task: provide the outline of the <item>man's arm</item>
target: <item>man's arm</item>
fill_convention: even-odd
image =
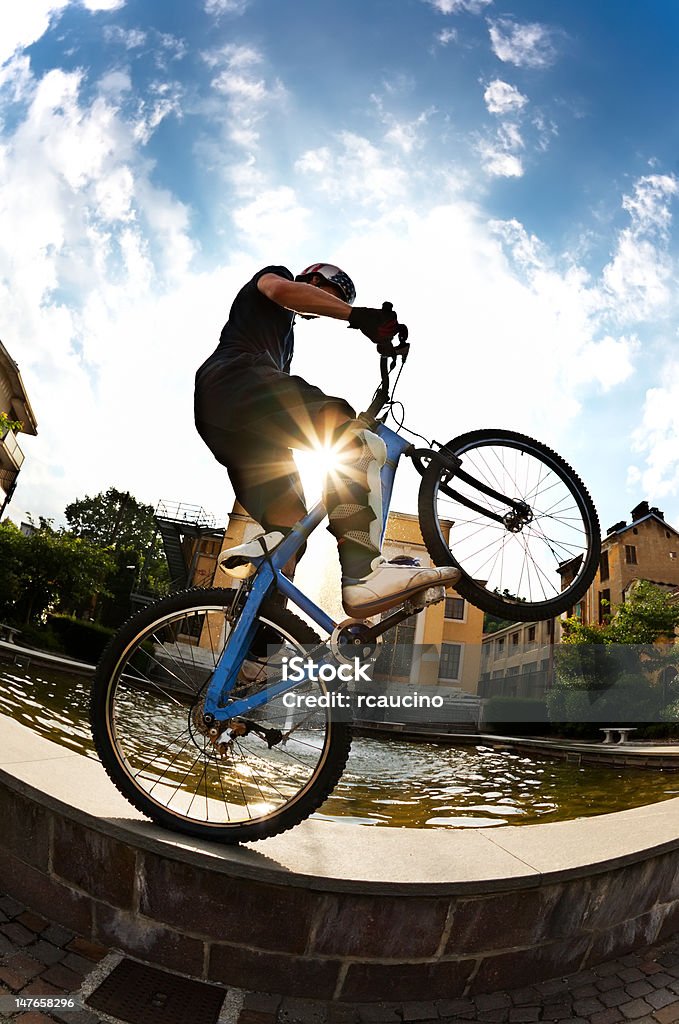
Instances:
[[[325,316],[341,320],[348,320],[352,310],[351,306],[332,293],[305,283],[289,281],[272,273],[262,275],[257,282],[257,288],[269,299],[286,308],[298,313]]]

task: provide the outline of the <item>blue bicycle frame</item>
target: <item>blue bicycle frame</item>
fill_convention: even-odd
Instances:
[[[322,502],[318,502],[293,528],[291,532],[269,557],[263,557],[239,619],[215,668],[205,697],[204,714],[213,716],[215,720],[240,717],[280,695],[300,685],[301,680],[274,683],[245,698],[233,700],[228,697],[235,684],[241,665],[251,645],[258,627],[257,615],[263,601],[274,587],[309,617],[327,634],[331,634],[338,624],[283,575],[282,569],[326,516],[326,510]],[[385,532],[394,480],[399,459],[413,445],[380,422],[373,430],[384,440],[387,450],[387,459],[381,471],[383,511],[382,538]]]

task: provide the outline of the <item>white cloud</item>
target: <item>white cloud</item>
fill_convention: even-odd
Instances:
[[[441,30],[436,37],[438,43],[442,46],[446,46],[453,42],[457,41],[458,37],[458,33],[456,29],[450,28]]]
[[[263,191],[253,200],[233,212],[234,223],[243,236],[248,249],[265,262],[270,262],[270,253],[284,252],[289,245],[289,239],[294,236],[297,243],[302,242],[307,236],[310,210],[300,204],[293,189],[286,186]]]
[[[677,497],[679,493],[679,361],[673,360],[664,366],[660,375],[661,384],[647,390],[640,424],[633,434],[633,448],[644,460],[643,465],[631,465],[628,475],[628,484],[640,487],[642,493],[652,495],[654,501],[670,496]]]
[[[421,112],[416,118],[409,120],[400,120],[389,111],[385,107],[382,97],[372,94],[371,100],[375,106],[380,120],[387,129],[384,137],[385,141],[396,146],[405,154],[409,154],[423,144],[422,133],[431,116],[435,112],[434,108]]]
[[[524,95],[514,86],[499,79],[496,79],[489,83],[484,92],[484,100],[489,113],[503,116],[521,111],[528,102],[528,98]]]
[[[467,12],[475,14],[479,13],[485,8],[493,2],[493,0],[425,0],[433,7],[442,14],[447,15]]]
[[[243,13],[248,5],[248,0],[205,0],[204,9],[210,15],[218,17],[224,14],[234,14],[239,15]]]
[[[167,446],[168,417],[185,416],[175,445],[180,453],[190,432],[190,401],[183,397],[180,381],[156,387],[165,365],[195,358],[184,354],[187,337],[193,337],[190,310],[199,326],[210,306],[187,271],[194,251],[186,208],[168,193],[156,188],[150,180],[151,165],[140,157],[134,137],[135,121],[111,101],[112,89],[85,102],[79,74],[52,71],[31,84],[29,108],[10,133],[6,130],[0,151],[0,336],[20,364],[39,423],[39,436],[25,445],[29,455],[13,507],[59,516],[66,502],[86,490],[92,493],[114,480],[131,479],[145,500],[155,501],[157,484],[148,482],[148,460],[139,449],[140,426],[161,463]],[[173,305],[176,294],[184,295],[184,313]],[[189,279],[196,291],[191,299],[182,290]],[[174,479],[170,465],[166,479]]]
[[[537,23],[519,23],[510,18],[501,18],[489,22],[489,32],[493,51],[499,60],[521,67],[542,68],[550,66],[556,58],[556,51],[552,39],[552,32],[544,25]]]
[[[139,48],[145,44],[147,40],[147,33],[139,29],[124,29],[120,26],[116,25],[105,25],[103,31],[105,40],[110,43],[119,43],[129,50]]]
[[[671,202],[679,193],[679,179],[672,175],[651,175],[640,178],[635,184],[633,193],[623,196],[622,207],[630,216],[630,225],[619,232],[616,247],[611,259],[604,269],[603,279],[617,318],[622,321],[639,321],[668,312],[671,300],[676,298],[673,287],[676,276],[676,266],[668,248],[669,230],[672,221]]]
[[[515,178],[522,177],[524,173],[523,162],[517,154],[506,151],[498,141],[482,140],[477,147],[483,169],[490,177],[500,177]]]
[[[30,0],[30,2],[7,2],[0,5],[0,65],[4,63],[18,51],[24,49],[41,38],[55,19],[68,4],[70,0]]]
[[[126,0],[81,0],[81,2],[86,9],[91,12],[106,11],[114,11],[120,9],[125,6]]]
[[[367,139],[352,132],[345,131],[338,134],[339,147],[333,151],[328,147],[305,151],[296,163],[296,169],[303,174],[308,174],[311,187],[325,194],[330,200],[335,202],[348,200],[361,206],[376,204],[380,206],[406,195],[408,181],[406,172]]]
[[[491,136],[482,137],[477,140],[476,147],[484,171],[492,177],[521,177],[524,172],[523,164],[520,154],[524,147],[523,137],[517,124],[511,121],[503,121]]]
[[[242,185],[248,181],[243,169],[253,167],[260,136],[257,126],[272,108],[277,108],[286,102],[287,91],[278,78],[270,82],[259,73],[260,66],[264,64],[264,58],[260,51],[249,45],[228,44],[220,49],[206,52],[202,55],[204,61],[215,73],[211,83],[212,89],[226,100],[223,119],[228,140],[247,150],[244,159],[228,167],[227,174]],[[245,191],[250,193],[261,183],[255,179]]]

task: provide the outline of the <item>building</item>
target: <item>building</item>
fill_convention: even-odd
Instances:
[[[602,541],[600,564],[594,582],[582,600],[573,608],[572,613],[586,623],[603,623],[612,609],[624,602],[627,589],[634,580],[643,579],[662,586],[679,587],[679,532],[665,521],[663,512],[656,507],[649,507],[648,501],[642,501],[631,511],[631,522],[621,521],[610,527]]]
[[[202,508],[182,503],[160,501],[154,513],[158,530],[161,536],[170,574],[170,590],[180,590],[189,587],[224,585],[223,581],[215,581],[218,556],[224,545],[225,528],[217,524],[215,517],[205,512]]]
[[[482,638],[481,672],[478,689],[479,696],[541,697],[550,684],[553,668],[554,634],[558,627],[558,619],[527,623],[514,623]]]
[[[37,432],[37,424],[17,365],[0,341],[0,410],[10,421],[21,423],[20,428],[0,430],[0,516],[2,515],[14,492],[25,456],[16,438],[16,433],[23,433],[35,436]]]
[[[603,624],[615,608],[624,603],[630,587],[635,581],[643,579],[674,592],[679,586],[679,532],[665,521],[663,512],[643,501],[632,510],[630,523],[620,521],[611,526],[602,540],[600,564],[593,582],[581,600],[566,612],[567,617],[574,616],[586,624]],[[551,683],[553,662],[553,645],[560,640],[560,618],[541,622],[513,624],[483,638],[483,646],[479,695],[541,697]],[[561,566],[562,581],[565,587],[576,567],[568,561]]]
[[[385,635],[391,654],[390,664],[380,664],[381,673],[394,682],[441,686],[476,695],[480,670],[481,644],[483,625],[483,613],[449,588],[444,602],[429,606],[419,615],[409,618]],[[408,513],[390,512],[383,547],[384,556],[389,559],[401,556],[417,558],[422,566],[429,566],[433,564],[424,545],[417,516]]]

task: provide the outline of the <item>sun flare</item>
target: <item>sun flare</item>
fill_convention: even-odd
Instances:
[[[324,483],[328,474],[338,469],[342,464],[341,453],[329,446],[325,446],[302,451],[295,451],[295,457],[305,491],[310,496],[320,495],[323,489]]]

